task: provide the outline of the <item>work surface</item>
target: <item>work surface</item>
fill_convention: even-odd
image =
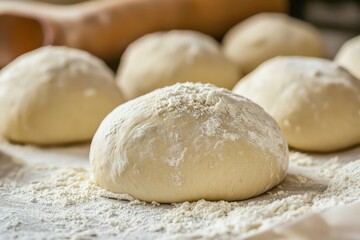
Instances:
[[[310,155],[292,151],[290,155],[290,164],[289,173],[281,184],[270,191],[258,197],[244,201],[234,202],[209,202],[203,200],[191,203],[170,204],[144,203],[136,201],[125,195],[111,193],[100,188],[92,181],[88,161],[88,145],[71,147],[42,149],[28,146],[22,146],[0,143],[0,156],[0,239],[20,238],[75,239],[90,239],[94,238],[105,239],[114,238],[141,239],[180,239],[216,238],[227,239],[254,236],[269,229],[273,229],[274,225],[280,226],[314,213],[338,206],[359,202],[360,196],[360,160],[360,147],[354,148],[341,152],[325,155]],[[299,234],[309,234],[306,230]],[[357,215],[353,215],[354,223]]]

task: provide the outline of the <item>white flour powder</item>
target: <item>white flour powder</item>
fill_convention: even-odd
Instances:
[[[204,239],[227,239],[245,237],[266,229],[275,224],[285,223],[309,213],[319,211],[334,206],[359,201],[360,197],[360,160],[354,161],[359,158],[360,147],[352,159],[343,160],[336,155],[316,157],[301,153],[293,152],[290,156],[291,161],[289,174],[281,184],[265,194],[249,200],[238,202],[230,202],[222,201],[216,202],[200,201],[191,203],[187,202],[173,205],[147,204],[137,201],[122,201],[118,199],[131,199],[125,195],[111,193],[96,186],[90,178],[87,166],[81,167],[74,161],[74,167],[55,166],[56,164],[33,163],[17,161],[0,155],[0,236],[6,239],[14,238],[79,239],[90,239],[94,238],[107,239],[111,238],[146,239],[196,239],[200,238]],[[345,166],[343,163],[353,160]]]

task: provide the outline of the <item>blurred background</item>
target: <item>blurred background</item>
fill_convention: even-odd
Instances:
[[[86,50],[105,60],[112,69],[116,70],[121,54],[129,43],[147,33],[162,30],[169,30],[173,28],[182,29],[191,29],[203,32],[211,35],[220,41],[225,33],[234,25],[244,19],[259,12],[271,11],[276,12],[285,12],[294,17],[310,22],[320,30],[324,38],[329,58],[333,58],[337,51],[345,41],[360,34],[360,0],[289,0],[263,1],[255,0],[251,1],[243,0],[206,1],[202,0],[170,0],[166,1],[156,0],[95,0],[91,1],[79,0],[43,0],[39,1],[21,0],[0,0],[0,68],[21,54],[41,46],[50,44],[57,45],[65,45]],[[179,22],[179,18],[187,18],[175,9],[173,15],[169,14],[173,2],[175,8],[184,8],[186,13],[186,5],[191,5],[191,9],[188,13],[189,20]],[[144,10],[136,11],[137,5],[144,5]],[[108,43],[110,38],[121,39],[114,43]],[[100,37],[105,40],[94,43],[92,40]],[[213,28],[205,26],[207,21]],[[203,11],[204,4],[210,5]],[[140,22],[144,22],[144,28],[141,28]],[[226,6],[221,10],[220,4]],[[79,20],[84,25],[80,27]],[[111,28],[118,30],[112,32]],[[155,13],[151,17],[151,11]],[[210,11],[214,13],[206,15]],[[79,36],[78,32],[83,32]],[[162,3],[163,7],[159,7]]]
[[[349,39],[360,34],[360,1],[358,0],[302,0],[304,1],[290,0],[289,14],[295,17],[309,22],[318,27],[322,33],[327,47],[329,57],[333,58],[336,53],[344,42]]]

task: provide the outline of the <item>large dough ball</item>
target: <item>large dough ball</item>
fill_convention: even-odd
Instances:
[[[44,47],[21,56],[0,71],[0,134],[12,141],[23,143],[46,145],[59,144],[87,141],[91,139],[100,123],[107,114],[124,100],[116,85],[113,74],[102,61],[83,51],[62,47]]]
[[[276,119],[287,139],[289,145],[300,150],[313,151],[332,151],[352,146],[360,143],[360,82],[350,74],[335,63],[328,60],[308,57],[277,57],[264,63],[251,73],[242,79],[234,88],[234,92],[249,98],[261,106]]]
[[[167,32],[161,32],[149,34],[137,40],[128,47],[122,57],[117,78],[118,83],[124,93],[126,98],[131,99],[142,95],[155,89],[174,84],[178,82],[205,82],[212,83],[220,87],[232,89],[240,78],[239,72],[235,64],[228,60],[223,56],[218,43],[211,37],[198,32],[174,30]]]
[[[360,80],[360,36],[358,36],[346,42],[341,48],[337,54],[335,58],[335,61],[340,65],[346,69],[356,77]]]
[[[304,56],[325,57],[324,43],[318,31],[311,25],[307,23],[290,17],[281,13],[260,13],[240,23],[231,29],[225,36],[223,42],[223,50],[226,56],[238,64],[245,73],[250,72],[263,62],[273,57],[281,55],[297,55]]]
[[[182,83],[157,90],[119,106],[105,118],[94,137],[90,151],[90,161],[95,179],[100,186],[117,193],[127,193],[140,200],[163,202],[177,202],[203,199],[212,200],[239,200],[258,195],[278,184],[284,178],[288,164],[288,151],[287,144],[276,122],[256,104],[229,91],[208,84]]]

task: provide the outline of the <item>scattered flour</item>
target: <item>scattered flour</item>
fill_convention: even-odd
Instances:
[[[299,166],[307,167],[314,166],[316,163],[310,155],[304,153],[298,152],[293,152],[289,157],[291,162]]]
[[[114,194],[96,186],[89,175],[88,167],[69,166],[63,167],[50,164],[31,164],[0,156],[0,236],[6,239],[20,238],[73,239],[117,239],[122,238],[135,239],[231,239],[248,236],[270,228],[276,224],[288,222],[311,212],[317,212],[335,206],[360,201],[360,160],[353,159],[350,163],[344,165],[339,157],[333,156],[326,160],[319,160],[307,154],[292,152],[290,156],[291,167],[304,169],[304,173],[312,172],[311,177],[301,172],[291,171],[280,185],[258,197],[244,201],[234,202],[228,202],[224,201],[212,202],[202,200],[190,203],[171,204],[146,203],[135,200],[126,195]]]

